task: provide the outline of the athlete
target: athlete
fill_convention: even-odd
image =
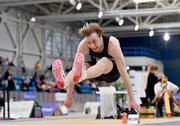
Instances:
[[[62,63],[60,59],[55,60],[52,66],[53,73],[58,87],[62,89],[62,88],[67,87],[67,97],[65,101],[65,104],[68,108],[72,106],[73,102],[73,92],[75,84],[87,79],[98,78],[100,78],[108,83],[116,81],[120,76],[121,75],[127,89],[129,98],[129,108],[133,108],[136,112],[140,112],[141,111],[141,107],[137,104],[134,97],[132,93],[132,89],[131,84],[126,68],[126,66],[123,54],[120,47],[120,43],[116,37],[105,35],[104,36],[102,28],[96,23],[86,23],[83,27],[78,30],[80,34],[83,39],[80,41],[75,57],[72,69],[67,75],[66,77],[64,76],[63,67]],[[88,55],[90,55],[91,59],[91,61],[85,64],[84,57]]]

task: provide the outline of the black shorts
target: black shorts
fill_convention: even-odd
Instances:
[[[119,79],[120,75],[120,74],[116,65],[115,61],[110,59],[111,60],[113,64],[113,68],[112,69],[109,73],[105,74],[102,75],[96,78],[96,80],[108,82],[106,83],[109,83],[113,82]],[[91,66],[95,65],[97,63],[94,61],[90,62],[92,61],[88,62]]]

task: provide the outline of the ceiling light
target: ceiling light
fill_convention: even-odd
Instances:
[[[82,6],[82,3],[80,2],[78,2],[76,6],[76,10],[80,10]]]
[[[74,0],[69,0],[69,2],[70,4],[75,6],[76,5],[76,1]]]
[[[167,41],[171,38],[170,37],[169,33],[166,32],[163,37],[165,41]]]
[[[124,22],[124,19],[123,18],[119,20],[119,26],[122,26]]]
[[[98,18],[102,18],[103,14],[103,11],[101,9],[98,13]]]
[[[154,31],[152,30],[150,30],[149,35],[150,37],[154,36]]]
[[[135,31],[138,31],[139,29],[139,25],[137,23],[134,28]]]
[[[29,20],[31,20],[31,22],[35,22],[37,20],[35,19],[37,18],[33,17]]]

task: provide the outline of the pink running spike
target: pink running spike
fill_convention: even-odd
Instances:
[[[65,81],[63,80],[65,80],[63,76],[64,72],[63,74],[63,68],[62,63],[60,59],[56,59],[53,64],[52,67],[52,71],[56,81],[57,86],[59,89],[63,89],[65,84]]]
[[[82,53],[78,53],[77,55],[76,53],[75,60],[73,66],[74,72],[73,79],[75,83],[78,83],[80,80],[82,75],[84,62],[84,55]]]

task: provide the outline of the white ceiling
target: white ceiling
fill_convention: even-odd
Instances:
[[[173,34],[180,34],[180,19],[179,15],[180,11],[180,0],[163,0],[154,2],[146,3],[138,3],[140,4],[135,3],[131,0],[80,0],[83,5],[81,10],[77,11],[75,7],[69,2],[73,0],[0,0],[0,8],[3,8],[3,11],[13,8],[28,12],[32,16],[36,17],[37,21],[43,21],[53,23],[59,23],[64,22],[73,24],[78,26],[82,26],[86,21],[90,22],[91,21],[95,21],[101,24],[102,27],[104,27],[105,32],[114,34],[116,35],[125,36],[144,35],[148,33],[149,29],[153,28],[158,34],[160,34],[165,31],[169,31]],[[123,26],[119,26],[115,19],[117,17],[124,18],[125,22],[124,22]],[[101,9],[105,12],[101,20],[97,18],[97,13],[99,9]],[[140,28],[139,31],[134,32],[134,28],[135,24],[139,24]]]

